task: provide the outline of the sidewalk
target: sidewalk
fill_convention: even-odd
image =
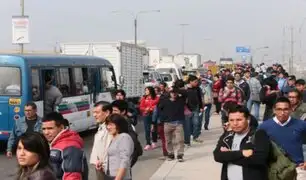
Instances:
[[[212,115],[210,125],[210,130],[208,131],[203,130],[201,137],[205,142],[202,144],[194,144],[189,148],[185,152],[185,162],[181,163],[174,161],[165,161],[161,167],[156,171],[150,179],[151,180],[200,180],[204,179],[215,180],[219,180],[221,175],[221,164],[215,162],[213,158],[213,154],[212,153],[220,136],[222,133],[220,116],[216,115]]]

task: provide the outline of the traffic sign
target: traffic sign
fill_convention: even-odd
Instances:
[[[250,53],[250,48],[249,47],[241,46],[237,46],[236,48],[236,52],[239,53]]]

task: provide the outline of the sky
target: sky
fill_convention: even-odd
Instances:
[[[136,12],[144,10],[160,10],[160,13],[141,14],[138,18],[138,40],[145,40],[148,46],[167,48],[171,54],[181,53],[182,41],[182,32],[179,24],[186,23],[190,25],[185,28],[185,52],[201,54],[205,60],[216,60],[223,56],[238,59],[242,57],[234,51],[236,46],[251,46],[255,61],[262,61],[273,62],[288,58],[290,53],[290,31],[289,27],[293,26],[294,42],[294,56],[296,60],[301,60],[306,51],[306,42],[302,41],[306,38],[306,21],[300,33],[298,30],[306,16],[306,0],[153,0],[114,0],[110,1],[102,0],[25,0],[25,14],[30,16],[30,43],[24,47],[28,50],[52,50],[57,42],[77,42],[88,41],[93,42],[127,40],[134,40],[133,17],[126,12]],[[20,14],[20,0],[0,0],[0,20],[1,24],[0,35],[0,50],[7,50],[18,49],[17,45],[12,45],[12,29],[11,16]],[[258,47],[269,46],[268,49],[254,51]],[[118,10],[124,12],[117,14],[111,12]],[[286,31],[283,33],[284,26]]]

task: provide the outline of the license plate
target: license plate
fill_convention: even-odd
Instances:
[[[9,105],[20,105],[21,103],[21,99],[19,98],[10,98],[9,101]]]

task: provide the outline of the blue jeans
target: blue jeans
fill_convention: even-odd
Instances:
[[[206,104],[206,109],[204,113],[205,113],[205,122],[204,127],[207,128],[208,128],[210,120],[210,114],[212,106],[212,104]]]
[[[252,110],[252,106],[254,105],[255,114],[254,115],[258,122],[259,120],[259,116],[260,106],[260,102],[254,101],[250,99],[249,99],[247,103],[247,107],[249,110],[251,114]]]
[[[157,124],[153,122],[152,121],[152,115],[145,115],[147,116],[143,116],[143,120],[145,133],[146,141],[147,145],[151,145],[151,137],[152,135],[152,140],[154,143],[157,142],[157,132],[155,131],[151,132],[151,126]]]
[[[191,115],[187,116],[185,116],[185,121],[183,121],[184,138],[184,142],[185,144],[189,144],[189,145],[191,144],[190,140],[191,132]]]
[[[201,130],[200,123],[201,123],[199,115],[199,110],[196,110],[192,111],[191,117],[190,115],[189,117],[189,122],[191,123],[190,126],[191,132],[193,136],[193,139],[197,139],[200,135],[201,134]]]

